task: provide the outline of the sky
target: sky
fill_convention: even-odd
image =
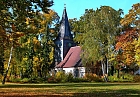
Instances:
[[[92,7],[95,11],[98,8],[100,8],[100,6],[109,6],[115,9],[116,10],[121,9],[119,8],[123,9],[125,15],[126,14],[127,14],[129,10],[130,9],[131,9],[133,4],[138,3],[140,3],[140,0],[52,0],[54,1],[54,5],[50,8],[52,9],[56,12],[57,12],[61,19],[64,7],[64,4],[66,4],[66,8],[69,20],[70,19],[76,18],[79,19],[84,13],[86,8],[87,9],[92,9]]]

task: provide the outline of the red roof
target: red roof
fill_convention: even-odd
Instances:
[[[63,61],[59,63],[56,67],[57,68],[66,68],[73,67],[77,67],[82,65],[81,62],[80,53],[81,55],[81,47],[79,46],[74,46],[76,47],[71,47]]]

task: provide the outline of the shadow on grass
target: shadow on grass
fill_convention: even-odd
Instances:
[[[91,93],[79,93],[73,94],[73,97],[140,97],[140,91],[139,90],[127,89],[122,89],[118,90],[113,90],[115,91],[108,90],[102,91],[98,91]]]
[[[129,86],[130,85],[131,86],[136,85],[140,85],[140,83],[54,83],[50,84],[52,83],[42,84],[19,84],[13,83],[15,84],[10,84],[0,85],[0,88],[47,88],[62,87],[102,87],[117,86]]]
[[[4,94],[3,96],[1,92],[0,91],[0,96],[5,97],[20,97],[18,96],[23,97],[140,97],[140,91],[131,89],[127,89],[123,90],[125,89],[121,89],[119,90],[112,91],[110,90],[96,91],[95,93],[95,91],[91,93],[67,93],[53,94],[49,93],[43,94],[33,94],[35,93],[31,94],[33,93],[29,94],[23,94],[25,93],[21,94],[16,93],[10,94],[12,93],[7,94],[3,93]]]

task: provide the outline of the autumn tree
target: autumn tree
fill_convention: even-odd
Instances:
[[[134,68],[136,61],[136,57],[137,49],[136,51],[137,46],[135,45],[138,43],[136,43],[138,39],[139,33],[139,19],[140,19],[139,15],[140,11],[139,13],[140,4],[138,2],[137,4],[133,4],[132,9],[130,9],[128,14],[125,15],[123,19],[121,19],[121,22],[120,20],[122,30],[118,36],[117,35],[116,48],[117,52],[116,61],[118,62],[119,66],[118,65],[118,70],[122,68],[120,67],[124,68],[125,65],[126,69],[129,67],[130,68]]]
[[[137,50],[138,44],[136,47],[136,43],[137,45],[139,38],[138,40],[139,34],[139,24],[140,20],[139,22],[140,17],[139,16],[140,12],[139,8],[140,10],[140,5],[138,2],[137,4],[133,4],[132,9],[130,9],[128,14],[125,15],[123,19],[121,19],[120,24],[121,22],[122,32],[121,30],[120,35],[117,36],[116,51],[117,49],[118,54],[116,58],[116,59],[119,63],[123,63],[125,66],[130,68],[130,67],[134,68],[134,64],[136,63],[136,59],[135,59],[137,55],[136,56],[137,52]],[[121,57],[118,57],[119,56]]]
[[[137,4],[133,4],[132,9],[130,9],[128,14],[126,14],[122,20],[120,22],[122,26],[126,26],[130,25],[132,27],[136,27],[134,28],[139,29],[140,27],[140,3],[135,3]]]
[[[53,1],[45,0],[17,0],[19,1],[11,0],[1,0],[0,3],[1,6],[0,7],[1,12],[0,15],[0,24],[2,31],[3,29],[6,34],[7,32],[7,36],[6,37],[8,37],[7,40],[8,38],[7,44],[9,44],[8,47],[10,47],[10,55],[6,71],[4,77],[2,84],[3,83],[4,85],[6,77],[9,69],[12,55],[13,48],[18,44],[17,41],[19,36],[22,36],[21,32],[24,32],[24,34],[28,34],[26,33],[29,32],[26,28],[29,26],[25,23],[26,19],[26,18],[30,18],[32,23],[34,17],[36,16],[34,15],[37,15],[39,11],[48,12],[49,9],[47,8],[53,5]],[[4,37],[5,37],[5,36],[2,36]]]
[[[19,77],[26,78],[24,77],[28,78],[33,76],[37,78],[38,77],[44,77],[47,73],[49,70],[50,66],[53,62],[53,46],[54,48],[53,39],[54,39],[56,34],[55,27],[55,26],[58,22],[59,17],[58,17],[57,13],[52,10],[51,10],[47,13],[39,13],[40,17],[36,18],[35,17],[36,21],[39,21],[39,23],[37,24],[33,22],[29,24],[28,28],[31,33],[20,38],[20,46],[18,47],[16,47],[16,51],[15,52],[17,56],[16,58],[17,62],[20,72],[21,76]],[[29,21],[29,17],[26,22],[28,25]],[[18,73],[19,75],[19,72]]]
[[[122,52],[121,56],[123,56],[123,59],[119,59],[118,61],[123,62],[125,65],[129,66],[135,63],[135,43],[134,45],[133,41],[138,39],[138,34],[136,29],[132,28],[130,28],[126,29],[124,32],[123,31],[121,35],[117,37],[116,50],[118,51],[119,50],[123,51]]]

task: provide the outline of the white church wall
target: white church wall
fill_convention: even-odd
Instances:
[[[78,67],[76,68],[73,67],[69,68],[63,68],[63,71],[66,73],[72,73],[74,77],[78,77],[81,78],[85,76],[85,67]],[[78,71],[76,75],[76,72],[75,72],[77,68]]]
[[[64,68],[62,69],[66,72],[64,73],[72,73],[73,75],[73,72],[74,68]]]

